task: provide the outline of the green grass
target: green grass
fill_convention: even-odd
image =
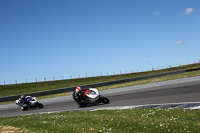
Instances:
[[[18,129],[18,131],[27,132],[35,132],[39,133],[50,132],[70,132],[85,133],[89,132],[118,133],[116,132],[124,133],[133,132],[135,133],[142,132],[200,132],[200,110],[180,109],[137,109],[133,110],[121,110],[87,111],[65,112],[60,113],[44,114],[40,114],[25,116],[12,117],[8,117],[0,118],[0,130],[1,132],[5,131],[4,127],[10,126],[15,129]]]
[[[97,88],[100,90],[105,90],[119,88],[131,86],[133,86],[145,84],[159,82],[170,80],[173,80],[178,79],[191,77],[200,76],[200,70],[196,71],[194,71],[185,73],[170,75],[165,76],[161,77],[154,78],[150,79],[143,80],[130,82],[120,84],[112,85],[101,87]]]
[[[0,85],[0,97],[13,95],[29,93],[34,92],[49,90],[56,89],[64,88],[68,87],[77,86],[88,84],[98,83],[103,82],[116,80],[128,78],[143,76],[147,75],[160,73],[172,71],[179,70],[187,69],[196,68],[200,67],[200,63],[196,63],[196,64],[187,65],[176,67],[165,69],[153,71],[144,72],[127,74],[116,75],[108,76],[92,77],[76,79],[65,80],[51,81],[42,82],[32,83],[17,84],[7,85]]]

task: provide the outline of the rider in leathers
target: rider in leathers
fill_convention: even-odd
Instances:
[[[21,95],[21,97],[19,99],[19,103],[24,104],[28,104],[30,103],[26,100],[26,96],[25,95]]]
[[[73,93],[73,97],[76,102],[80,105],[80,104],[87,103],[88,98],[87,97],[86,93],[90,92],[89,91],[89,89],[87,88],[82,88],[79,86],[80,87],[76,87],[75,91]]]

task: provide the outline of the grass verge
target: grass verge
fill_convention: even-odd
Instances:
[[[119,84],[107,86],[97,88],[100,90],[105,90],[117,88],[132,86],[140,85],[145,84],[159,82],[170,80],[180,79],[183,78],[187,78],[191,77],[200,76],[200,71],[195,71],[191,72],[183,73],[181,74],[169,75],[161,77],[149,79],[137,81],[130,82]]]
[[[114,110],[92,111],[83,111],[67,112],[47,114],[40,114],[24,116],[12,117],[8,117],[0,118],[0,132],[2,132],[2,127],[7,127],[9,126],[14,127],[21,131],[25,131],[41,133],[46,132],[81,132],[79,133],[86,132],[107,132],[105,133],[128,132],[199,132],[200,126],[200,110],[180,109],[135,109],[133,110]]]

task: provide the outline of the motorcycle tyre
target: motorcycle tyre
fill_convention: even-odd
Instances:
[[[88,106],[87,105],[87,103],[85,102],[81,102],[83,103],[78,103],[79,107],[80,108]]]
[[[28,110],[28,107],[20,107],[21,110],[24,111]]]
[[[42,104],[38,102],[37,105],[39,108],[43,108],[44,107],[43,104]]]
[[[111,101],[106,97],[103,97],[102,95],[101,100],[101,102],[105,104],[107,104]]]

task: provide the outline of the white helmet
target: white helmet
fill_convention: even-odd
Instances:
[[[81,93],[79,92],[83,89],[79,86],[77,87],[76,88],[75,92],[77,93]]]

